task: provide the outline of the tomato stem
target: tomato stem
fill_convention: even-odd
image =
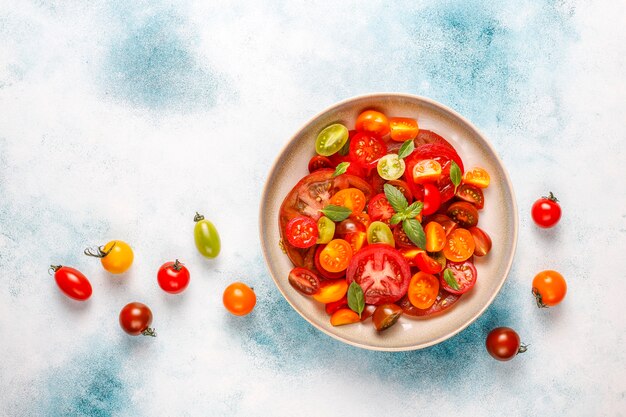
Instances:
[[[549,307],[547,305],[543,303],[541,294],[540,293],[537,289],[538,288],[533,287],[532,290],[532,294],[534,295],[536,302],[538,308],[545,308]]]
[[[157,336],[156,331],[154,328],[147,327],[142,333],[143,337],[144,336],[156,337]]]
[[[197,211],[194,217],[194,222],[198,222],[202,220],[204,220],[204,216],[200,214]]]
[[[61,268],[62,268],[62,265],[50,265],[50,268],[48,270],[49,275],[51,275],[56,272]]]
[[[530,344],[521,344],[518,350],[518,354],[526,352]]]
[[[110,247],[108,251],[104,251],[104,246],[100,246],[95,248],[87,248],[84,250],[84,254],[88,256],[99,258],[103,258],[109,254],[113,249],[115,246],[117,242],[114,242],[112,246]]]
[[[178,261],[180,260],[176,259],[174,265],[171,267],[176,271],[180,271],[182,268],[183,264]]]
[[[553,193],[554,192],[549,191],[549,195],[546,197],[547,196],[543,196],[541,197],[552,201],[556,203],[559,201]]]

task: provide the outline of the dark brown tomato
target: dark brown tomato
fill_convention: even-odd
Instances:
[[[408,185],[405,181],[401,180],[393,180],[386,182],[389,184],[395,187],[400,190],[407,200],[407,201],[410,205],[413,201],[413,195]]]
[[[308,164],[309,173],[312,173],[318,170],[323,169],[330,169],[334,168],[334,166],[330,159],[324,156],[318,155],[314,155],[311,159]]]
[[[454,147],[445,139],[439,135],[429,130],[424,130],[420,129],[417,136],[414,140],[415,148],[421,145],[434,143],[444,145],[454,149]]]
[[[372,316],[373,323],[377,331],[382,331],[387,329],[394,325],[402,315],[403,311],[398,305],[394,304],[384,304],[377,307]]]
[[[402,227],[402,223],[398,223],[393,229],[393,235],[396,247],[403,248],[417,248],[410,240]]]
[[[456,202],[448,207],[447,214],[452,220],[456,222],[461,226],[465,228],[469,228],[475,226],[478,222],[479,217],[477,209],[472,204],[462,201],[464,202]]]
[[[477,209],[482,209],[484,206],[484,195],[481,189],[474,185],[468,184],[461,184],[458,188],[456,193],[456,197],[462,200],[466,201],[475,205]]]
[[[296,267],[290,271],[288,278],[290,285],[295,289],[302,294],[307,295],[311,295],[315,294],[319,291],[320,285],[320,281],[316,274],[306,268]]]

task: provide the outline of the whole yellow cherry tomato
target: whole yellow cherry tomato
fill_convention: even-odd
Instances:
[[[89,256],[100,258],[103,268],[113,274],[119,274],[123,273],[129,269],[133,262],[134,256],[132,249],[126,242],[119,240],[114,240],[109,242],[105,245],[97,248],[97,250],[93,250],[89,248],[85,249],[84,253]]]

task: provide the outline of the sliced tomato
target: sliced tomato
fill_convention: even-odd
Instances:
[[[412,193],[408,185],[405,181],[401,180],[393,180],[386,182],[389,184],[395,187],[402,192],[402,193],[407,200],[407,201],[410,205],[413,202],[414,198]]]
[[[454,230],[458,227],[458,224],[444,214],[440,213],[436,213],[427,219],[429,222],[431,221],[439,223],[443,228],[445,232],[446,236],[447,236]]]
[[[326,245],[321,252],[319,258],[320,266],[325,270],[334,273],[344,271],[349,265],[353,255],[351,246],[348,242],[342,239],[334,239]]]
[[[456,294],[463,294],[470,290],[475,285],[477,278],[477,271],[472,261],[468,260],[462,263],[448,262],[446,268],[452,271],[456,282],[458,286],[458,289],[452,288],[444,278],[444,274],[441,274],[440,282],[442,287],[448,292]]]
[[[355,125],[356,130],[358,131],[371,133],[377,136],[382,137],[389,133],[390,128],[388,118],[383,113],[373,110],[366,110],[358,115]]]
[[[288,278],[290,285],[299,292],[305,295],[311,295],[315,294],[319,291],[320,285],[320,281],[316,274],[306,268],[296,267],[290,271]]]
[[[445,139],[439,135],[429,130],[420,129],[417,136],[414,141],[414,144],[416,148],[422,145],[429,144],[438,144],[450,147],[450,148],[454,149],[454,147]]]
[[[422,251],[415,256],[414,262],[419,269],[424,272],[430,274],[437,274],[442,271],[443,267],[437,260],[431,257],[425,252]]]
[[[442,250],[445,245],[446,241],[446,234],[443,226],[436,222],[432,221],[426,225],[424,229],[426,236],[426,250],[429,252],[437,252]]]
[[[359,132],[350,140],[350,150],[349,152],[351,160],[357,163],[367,169],[375,168],[379,159],[387,153],[387,147],[384,141],[375,135],[364,132]]]
[[[474,238],[475,246],[474,254],[477,256],[484,256],[488,254],[491,249],[492,245],[491,239],[487,233],[483,230],[476,226],[468,229]]]
[[[454,221],[458,223],[462,227],[468,228],[475,226],[478,222],[479,216],[477,210],[475,206],[467,202],[456,202],[450,205],[447,211],[447,215]]]
[[[314,245],[317,241],[319,234],[316,222],[309,217],[303,216],[296,216],[287,223],[285,231],[288,242],[292,245],[298,248],[308,248]]]
[[[349,155],[340,155],[340,153],[337,153],[330,156],[329,159],[332,164],[333,171],[339,163],[346,162],[350,163],[345,173],[349,175],[354,175],[362,178],[365,174],[364,170],[359,164],[355,163],[350,159]]]
[[[395,212],[393,208],[387,199],[384,193],[380,193],[371,198],[369,202],[367,207],[367,211],[372,221],[379,221],[388,222]]]
[[[429,143],[418,147],[405,159],[406,167],[404,178],[412,189],[411,191],[416,194],[412,176],[414,166],[420,161],[428,159],[436,160],[441,166],[441,175],[436,183],[437,187],[440,192],[442,202],[449,201],[454,195],[455,189],[454,185],[450,179],[450,171],[451,161],[455,161],[459,167],[462,174],[464,170],[462,160],[453,148],[439,143]]]
[[[396,250],[387,244],[373,244],[365,247],[355,254],[347,270],[347,283],[357,282],[363,288],[365,303],[376,305],[395,302],[405,295],[411,278],[410,266],[403,256]]]
[[[453,294],[446,291],[440,286],[439,293],[433,304],[428,309],[419,309],[412,305],[408,297],[408,296],[403,297],[397,304],[404,310],[405,314],[415,317],[426,317],[442,313],[450,308],[460,299],[461,295],[459,294]]]
[[[325,304],[338,301],[345,297],[348,289],[348,285],[344,279],[337,279],[339,280],[326,281],[320,284],[320,287],[318,292],[312,295],[315,300],[321,303]]]
[[[401,254],[409,264],[409,265],[413,267],[417,267],[417,257],[419,254],[424,252],[424,250],[414,246],[413,247],[405,248],[400,248],[399,251]]]
[[[328,315],[331,315],[336,311],[342,308],[348,308],[347,297],[344,295],[340,300],[333,302],[327,303],[325,307],[325,310]]]
[[[461,184],[458,188],[456,193],[456,197],[460,199],[473,204],[478,209],[482,209],[484,206],[484,195],[481,189],[473,185],[469,184]]]
[[[413,165],[413,170],[412,175],[414,183],[419,184],[423,184],[427,182],[434,182],[438,180],[441,176],[442,172],[442,168],[439,162],[433,159],[425,159],[419,161]]]
[[[405,232],[402,226],[402,222],[398,224],[393,227],[393,236],[395,243],[396,247],[401,248],[414,248],[416,247],[408,237]]]
[[[475,167],[468,171],[463,175],[463,183],[468,184],[474,185],[480,188],[487,188],[490,182],[490,177],[488,173],[485,169],[479,167]]]
[[[323,156],[319,155],[314,155],[311,159],[308,164],[308,169],[310,173],[314,172],[321,169],[333,169],[335,166],[328,157]]]
[[[376,170],[372,170],[370,174],[366,177],[365,176],[366,181],[370,184],[375,194],[383,193],[384,192],[384,188],[385,180],[380,176]]]
[[[334,312],[331,317],[330,321],[333,326],[338,326],[356,323],[358,323],[361,319],[357,313],[352,310],[348,308],[343,308]]]
[[[472,256],[474,252],[475,246],[474,238],[468,230],[461,228],[457,228],[448,235],[446,243],[443,249],[443,253],[446,258],[447,259],[453,262],[463,262]]]
[[[430,215],[434,213],[440,208],[441,202],[441,195],[439,190],[435,184],[428,183],[423,185],[423,205],[422,214],[425,216]]]
[[[356,188],[346,188],[348,189],[341,190],[331,197],[330,204],[334,205],[341,206],[348,208],[354,213],[358,213],[362,212],[365,207],[366,202],[364,193],[360,190]]]
[[[352,247],[353,253],[355,253],[360,250],[363,246],[367,245],[367,232],[355,232],[346,234],[344,238],[350,245]]]
[[[434,275],[420,271],[413,276],[409,284],[407,295],[412,305],[419,309],[423,309],[424,310],[430,308],[435,302],[439,293],[439,280]]]
[[[394,117],[389,119],[390,135],[392,140],[399,142],[403,142],[407,140],[414,139],[418,136],[419,129],[418,124],[416,120],[411,118],[398,117]]]
[[[331,272],[327,271],[321,266],[320,259],[320,255],[322,251],[326,245],[318,245],[315,254],[314,263],[315,261],[315,267],[321,277],[332,280],[341,278],[345,277],[345,271],[335,272]]]
[[[361,223],[367,230],[367,228],[371,222],[371,220],[368,214],[364,212],[359,212],[361,213],[353,213],[348,217],[351,219],[355,221]]]

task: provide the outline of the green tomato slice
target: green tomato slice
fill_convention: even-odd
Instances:
[[[377,166],[377,170],[379,174],[383,179],[388,180],[395,180],[401,177],[405,171],[406,165],[403,159],[399,158],[397,154],[388,154],[379,159]]]
[[[387,244],[395,248],[395,241],[391,230],[388,225],[380,221],[375,221],[370,224],[367,230],[367,238],[368,244],[373,244],[380,243]]]
[[[326,216],[321,216],[317,223],[317,225],[319,234],[318,239],[316,243],[321,244],[326,244],[330,242],[333,238],[335,233],[335,223]]]
[[[317,154],[324,156],[330,156],[342,149],[348,140],[349,136],[349,131],[344,125],[337,123],[329,126],[322,130],[317,137],[315,146]]]

